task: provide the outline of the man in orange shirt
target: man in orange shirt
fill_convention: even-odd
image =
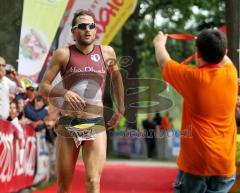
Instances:
[[[169,113],[170,112],[166,112],[165,116],[162,118],[161,123],[161,129],[162,129],[166,131],[171,130],[169,129],[173,129],[173,126],[170,120]]]
[[[229,58],[226,56],[227,50],[227,45],[226,36],[217,30],[211,29],[201,31],[196,40],[197,61],[198,67],[183,65],[171,59],[165,47],[167,39],[167,34],[160,33],[153,39],[157,61],[162,68],[163,72],[163,79],[173,86],[182,96],[184,100],[183,104],[181,134],[181,147],[179,156],[177,160],[177,164],[179,168],[179,173],[176,179],[174,186],[175,193],[227,193],[235,181],[236,132],[235,111],[238,89],[237,73],[236,69]],[[192,135],[183,135],[187,133]]]

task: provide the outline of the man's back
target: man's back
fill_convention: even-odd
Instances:
[[[163,75],[164,79],[172,85],[184,98],[182,125],[182,130],[189,131],[185,133],[192,133],[192,136],[183,136],[181,140],[181,151],[177,162],[181,170],[189,173],[202,176],[215,176],[213,175],[231,176],[235,171],[235,140],[236,126],[234,117],[237,98],[237,73],[233,64],[215,65],[211,66],[209,65],[197,68],[181,65],[171,60],[168,62],[164,68]]]
[[[192,111],[200,116],[211,118],[224,118],[221,116],[229,116],[229,113],[233,112],[235,108],[237,95],[235,95],[237,92],[236,71],[233,64],[224,64],[223,66],[207,67],[207,66],[194,69],[192,74],[193,75],[189,77],[189,81],[186,85],[186,89],[185,93],[187,101],[190,103]]]

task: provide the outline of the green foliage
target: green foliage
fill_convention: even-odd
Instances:
[[[163,0],[159,1],[153,0],[139,0],[138,5],[132,17],[127,22],[124,27],[130,31],[133,28],[137,28],[137,34],[135,34],[136,40],[134,49],[137,51],[138,62],[138,74],[139,78],[148,78],[148,77],[161,79],[161,71],[156,62],[155,53],[152,42],[155,35],[160,31],[170,34],[173,33],[186,33],[196,35],[200,29],[211,27],[220,27],[225,21],[225,5],[223,0],[183,0],[179,1],[173,0]],[[193,41],[178,41],[169,38],[167,44],[167,48],[172,58],[180,62],[183,61],[195,52],[195,45]],[[181,97],[171,87],[168,93],[163,92],[163,95],[170,97],[174,102],[174,106],[171,113],[174,117],[178,117],[180,120],[179,114],[181,114]],[[121,49],[121,37],[122,33],[121,30],[112,43],[112,44],[117,51],[118,56],[121,56],[123,52]],[[177,124],[177,128],[181,125]],[[132,68],[136,68],[133,65]]]
[[[6,59],[7,63],[11,63],[16,66],[16,61],[18,57],[18,52],[20,35],[21,25],[21,20],[23,5],[23,0],[16,0],[18,1],[12,0],[1,0],[0,7],[0,56],[2,56]]]
[[[138,34],[136,34],[138,42],[135,48],[137,50],[140,61],[140,67],[139,76],[144,77],[148,76],[157,78],[161,77],[156,63],[152,41],[157,32],[161,30],[166,33],[187,33],[196,35],[199,30],[208,27],[220,27],[225,21],[225,5],[223,0],[181,0],[181,2],[174,0],[163,0],[159,1],[151,0],[139,0],[139,9],[138,18],[141,22],[132,16],[124,26],[128,29],[138,26]],[[182,61],[192,54],[194,53],[194,43],[191,41],[186,41],[182,42],[170,39],[168,41],[167,47],[172,57],[178,61]],[[113,46],[117,44],[120,49],[121,45],[120,37],[121,32],[118,33],[112,44]],[[121,55],[121,50],[118,49],[118,54]]]

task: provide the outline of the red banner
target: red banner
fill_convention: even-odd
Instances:
[[[0,193],[6,193],[15,192],[21,189],[32,185],[35,170],[36,160],[36,149],[37,151],[36,142],[35,132],[30,125],[24,126],[21,131],[8,121],[0,120]]]

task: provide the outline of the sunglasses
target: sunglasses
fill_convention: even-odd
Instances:
[[[95,23],[80,23],[78,24],[72,27],[74,28],[72,29],[77,28],[81,30],[86,30],[88,26],[89,29],[95,29],[96,26]]]

